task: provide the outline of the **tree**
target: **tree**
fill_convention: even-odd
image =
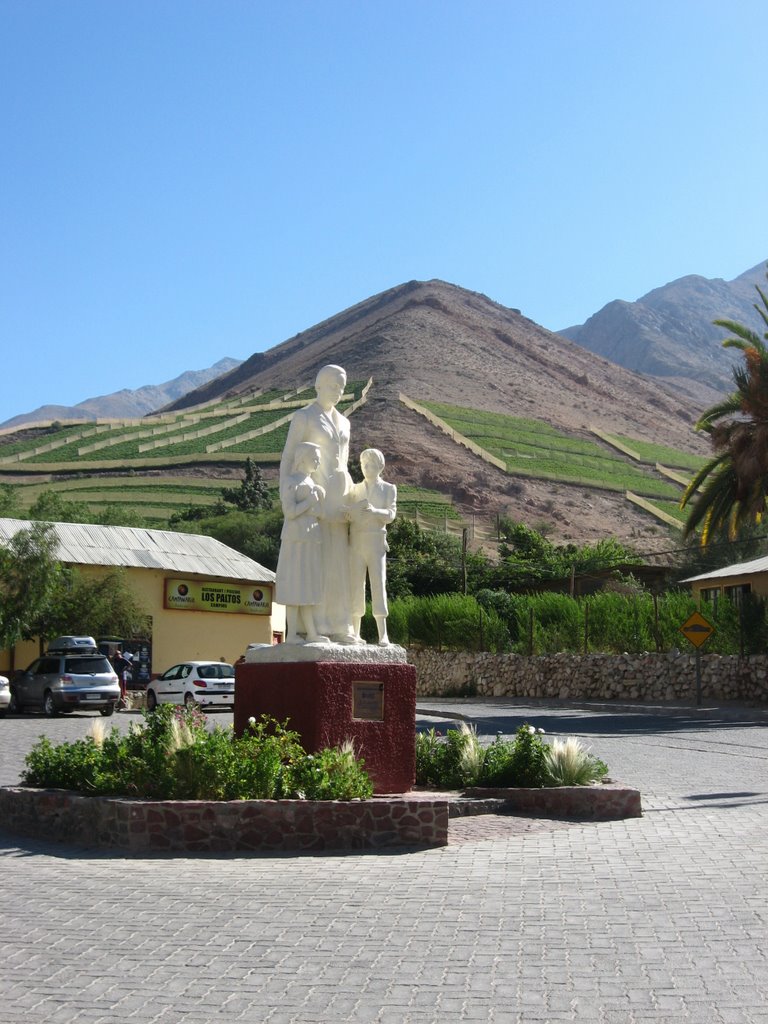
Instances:
[[[256,511],[269,510],[272,506],[272,498],[259,466],[253,463],[249,456],[246,461],[243,481],[238,488],[222,488],[221,494],[224,501],[233,504],[241,511]]]
[[[732,320],[715,320],[715,324],[731,332],[733,336],[723,342],[723,347],[740,349],[744,357],[744,363],[733,368],[735,388],[733,393],[704,412],[695,427],[709,434],[715,455],[692,479],[680,501],[684,509],[694,499],[685,527],[686,537],[701,528],[701,543],[704,547],[715,536],[727,533],[732,540],[743,526],[760,521],[765,510],[768,479],[768,331],[761,337],[748,327]],[[757,285],[762,306],[756,303],[753,307],[768,328],[768,295]]]
[[[56,536],[50,525],[45,523],[34,523],[27,529],[19,530],[6,545],[0,545],[0,648],[5,649],[14,646],[19,640],[30,639],[36,635],[35,628],[37,622],[49,607],[58,586],[61,570],[56,557]]]
[[[0,484],[0,517],[7,518],[14,518],[18,517],[20,510],[20,505],[16,490],[12,484]]]
[[[85,523],[90,522],[92,517],[89,508],[85,503],[68,500],[56,491],[49,490],[41,493],[30,508],[27,514],[27,519],[46,522],[62,522]]]
[[[124,569],[116,569],[99,578],[83,575],[76,569],[62,570],[59,575],[50,600],[31,623],[33,635],[37,635],[42,642],[60,635],[110,635],[130,637],[147,635],[149,627],[147,613],[131,589]]]
[[[233,511],[193,521],[177,521],[173,527],[180,532],[195,533],[213,537],[269,569],[276,570],[283,520],[282,511],[278,508],[257,513]]]
[[[637,555],[612,538],[603,539],[593,544],[586,544],[580,547],[573,544],[555,545],[529,526],[502,519],[501,527],[500,563],[489,573],[487,585],[495,589],[512,591],[536,588],[537,584],[548,581],[566,579],[573,574],[577,576],[600,570],[624,567],[641,561]]]

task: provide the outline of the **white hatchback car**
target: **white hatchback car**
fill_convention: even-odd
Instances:
[[[10,694],[9,681],[7,677],[0,675],[0,718],[5,716],[10,702]]]
[[[192,661],[175,665],[147,685],[147,707],[151,712],[160,703],[183,704],[189,706],[199,705],[203,707],[233,707],[235,692],[235,671],[232,664],[213,661]]]

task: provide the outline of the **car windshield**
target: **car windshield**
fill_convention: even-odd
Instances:
[[[110,674],[112,670],[107,658],[102,656],[81,656],[79,657],[67,657],[65,665],[65,671],[72,674],[86,674],[105,673]]]

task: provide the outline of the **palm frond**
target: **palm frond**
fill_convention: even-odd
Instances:
[[[733,415],[741,410],[741,397],[736,391],[720,402],[706,410],[701,416],[695,425],[695,429],[710,432],[715,421],[729,415]]]
[[[742,349],[746,347],[763,347],[763,342],[759,335],[751,329],[735,321],[723,319],[713,320],[713,325],[718,326],[730,331],[737,337],[725,339],[722,343],[724,347],[734,347]]]
[[[768,297],[758,285],[756,289],[763,303],[764,309],[757,304],[753,304],[755,309],[767,327],[768,325]],[[768,340],[768,333],[765,338]]]
[[[680,500],[680,508],[684,509],[695,493],[706,479],[718,471],[722,464],[730,459],[729,453],[724,452],[709,462],[697,472],[688,484]]]

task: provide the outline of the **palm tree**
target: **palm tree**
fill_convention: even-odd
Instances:
[[[748,327],[731,320],[715,320],[715,325],[725,328],[733,335],[723,342],[723,347],[740,349],[744,356],[744,363],[733,369],[735,391],[725,399],[704,412],[695,427],[710,434],[715,456],[692,479],[681,500],[681,508],[685,508],[694,498],[685,527],[686,537],[701,528],[701,543],[705,546],[714,535],[726,532],[732,540],[744,525],[760,521],[765,510],[768,487],[768,344],[768,331],[761,337]],[[754,307],[768,329],[768,297],[760,287],[755,286],[763,305],[756,303]]]

